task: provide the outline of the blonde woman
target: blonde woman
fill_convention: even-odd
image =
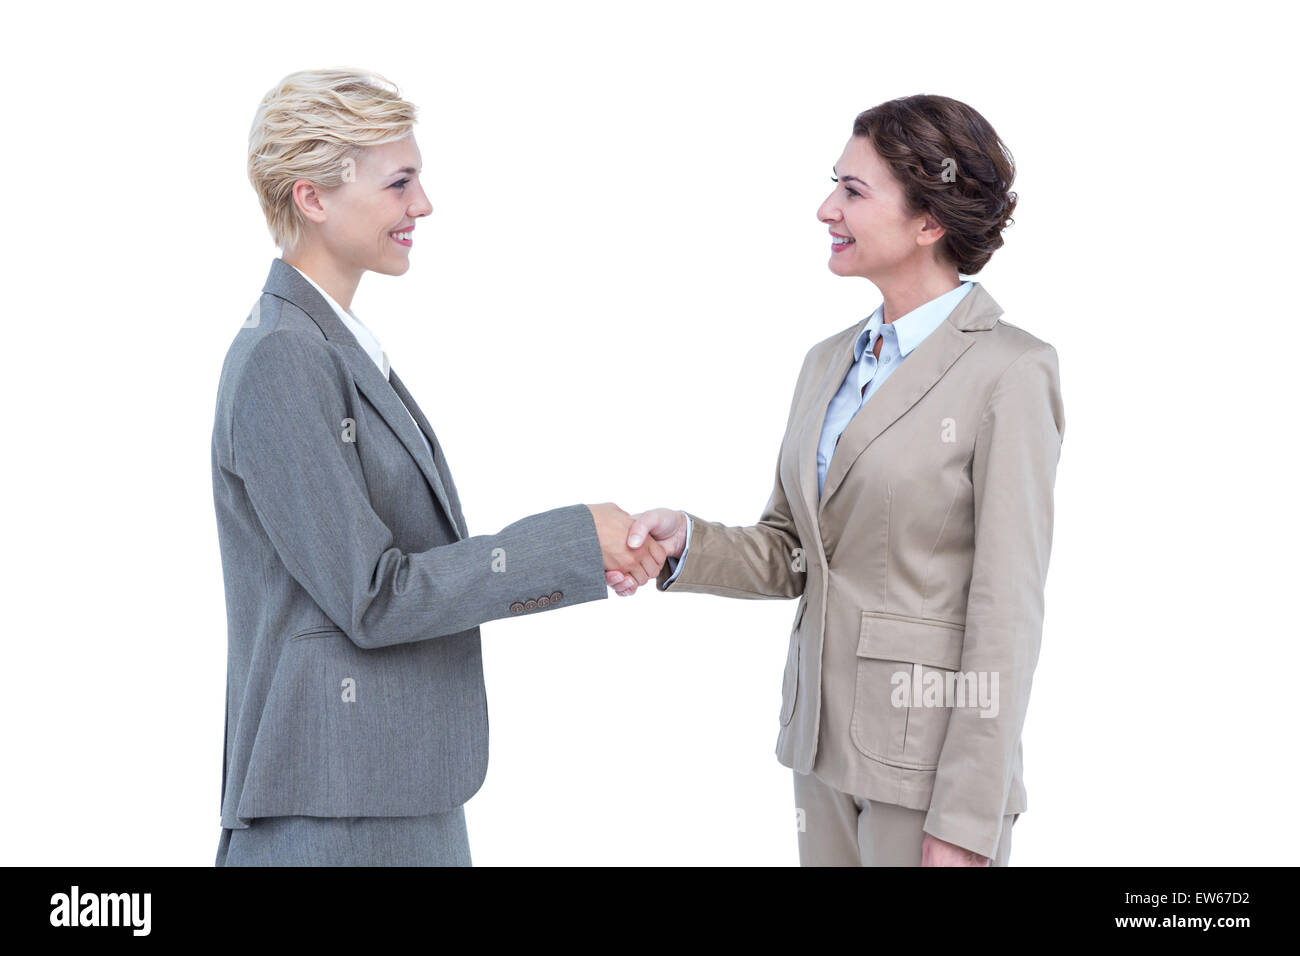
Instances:
[[[212,476],[226,597],[228,644],[225,746],[217,865],[471,865],[463,805],[481,786],[487,767],[488,724],[478,625],[489,620],[534,614],[607,597],[603,572],[616,569],[643,584],[659,572],[665,555],[660,544],[626,547],[630,516],[612,504],[566,506],[520,519],[494,535],[469,535],[444,450],[425,416],[397,375],[375,334],[350,308],[364,273],[403,275],[410,267],[416,225],[433,210],[421,183],[422,159],[414,137],[415,107],[378,75],[349,69],[292,73],[264,96],[250,131],[248,173],[281,256],[274,260],[260,298],[232,341],[221,372],[212,440]]]
[[[776,755],[794,774],[800,860],[805,865],[1007,865],[1014,821],[1027,807],[1020,736],[1041,637],[1045,583],[1053,526],[1053,487],[1065,423],[1054,347],[1002,318],[1002,309],[980,283],[960,278],[978,273],[1003,243],[1001,233],[1016,205],[1012,157],[984,117],[964,103],[937,95],[895,99],[860,114],[832,173],[836,185],[817,212],[829,235],[829,268],[836,276],[870,279],[884,299],[871,315],[810,348],[798,377],[768,503],[756,525],[733,528],[679,511],[657,509],[638,517],[628,543],[659,539],[671,557],[656,581],[658,589],[754,599],[799,597],[785,668]],[[633,593],[637,584],[612,571],[606,577],[621,595]]]

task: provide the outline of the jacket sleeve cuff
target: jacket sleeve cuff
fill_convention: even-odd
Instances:
[[[686,540],[681,557],[669,557],[660,573],[657,584],[659,590],[666,590],[677,577],[685,560],[690,547],[692,523],[690,515],[686,514],[687,529]]]

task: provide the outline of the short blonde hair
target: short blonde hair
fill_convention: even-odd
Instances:
[[[295,72],[285,77],[262,98],[249,133],[248,173],[275,242],[282,250],[300,243],[305,222],[292,197],[293,186],[298,179],[306,179],[323,188],[333,188],[344,182],[362,148],[402,139],[411,132],[416,119],[416,106],[401,98],[396,85],[375,73],[348,69],[325,69]]]

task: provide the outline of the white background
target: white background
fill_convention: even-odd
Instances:
[[[1273,4],[910,5],[709,3],[417,5],[258,3],[188,9],[119,4],[20,14],[5,35],[4,195],[4,669],[0,863],[212,865],[218,838],[227,632],[208,455],[219,367],[276,254],[244,170],[248,128],[260,96],[289,71],[340,64],[381,72],[421,109],[416,134],[434,214],[421,223],[405,277],[366,276],[353,303],[431,420],[449,459],[473,535],[563,504],[612,500],[631,511],[671,505],[735,526],[754,523],[767,500],[795,377],[809,346],[871,314],[880,298],[869,282],[833,276],[819,208],[856,113],[895,96],[938,92],[972,104],[1015,154],[1020,202],[1004,247],[977,277],[1015,323],[1058,348],[1066,413],[1045,629],[1024,738],[1029,811],[1016,824],[1012,864],[1238,864],[1294,862],[1296,570],[1294,387],[1297,371],[1294,28]],[[467,810],[474,864],[798,864],[791,773],[774,759],[782,673],[795,603],[643,592],[481,628],[490,708],[490,771]]]

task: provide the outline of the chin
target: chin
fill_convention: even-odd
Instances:
[[[408,258],[401,261],[386,261],[370,270],[382,274],[394,276],[406,274],[410,267],[410,262]]]

